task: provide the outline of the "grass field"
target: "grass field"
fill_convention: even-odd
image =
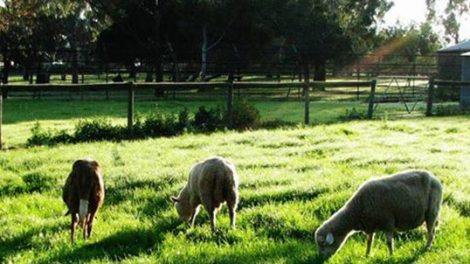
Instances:
[[[134,263],[320,263],[313,237],[314,230],[344,203],[364,180],[406,169],[421,168],[429,170],[437,175],[444,185],[444,202],[434,247],[430,252],[422,252],[426,238],[424,228],[396,235],[396,255],[389,258],[383,234],[378,235],[371,257],[365,258],[365,235],[354,234],[341,250],[327,263],[470,263],[470,227],[470,116],[439,118],[415,118],[400,120],[381,119],[372,121],[335,122],[335,116],[351,106],[340,105],[336,108],[326,103],[317,107],[317,116],[327,119],[314,126],[241,132],[220,132],[212,134],[187,134],[177,137],[115,143],[105,142],[47,147],[21,148],[0,152],[0,263],[63,263],[80,262],[103,263],[111,262]],[[239,207],[237,230],[230,230],[226,207],[218,214],[219,232],[211,234],[206,211],[200,214],[193,229],[189,229],[179,221],[176,212],[168,198],[177,193],[184,184],[192,164],[213,154],[227,157],[237,165],[240,181],[241,202]],[[80,239],[73,246],[69,240],[69,217],[62,217],[66,210],[61,198],[61,188],[74,160],[83,157],[93,157],[102,163],[107,194],[104,206],[98,215],[93,236],[88,242]],[[108,117],[121,123],[125,116],[125,103],[117,101],[103,105],[99,103],[48,101],[9,100],[5,105],[5,115],[7,144],[21,145],[29,135],[29,127],[37,120],[56,127],[70,127],[78,117],[93,115]],[[302,120],[302,107],[294,107],[292,102],[282,107],[276,102],[256,103],[264,119],[291,116]],[[136,104],[140,112],[150,111],[156,107],[155,102]],[[157,106],[171,112],[173,101]],[[188,107],[198,107],[198,102],[187,102]]]

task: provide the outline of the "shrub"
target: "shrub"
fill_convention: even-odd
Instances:
[[[346,110],[345,114],[340,116],[339,119],[343,121],[356,120],[361,120],[366,119],[367,116],[365,112],[362,111],[362,112],[355,110],[357,109],[353,107],[352,109],[346,109]]]
[[[92,120],[85,120],[79,121],[75,127],[75,132],[73,138],[75,142],[82,142],[104,140],[121,140],[127,138],[127,129],[122,126],[113,126],[109,120],[103,119],[96,119]]]
[[[207,131],[214,131],[224,126],[224,122],[222,112],[219,107],[212,109],[212,108],[208,110],[203,106],[201,106],[196,113],[194,119],[193,125],[196,130]]]
[[[154,114],[148,117],[147,117],[140,128],[143,135],[147,137],[158,136],[171,136],[179,134],[177,120],[173,115]],[[134,129],[137,130],[137,128]]]
[[[226,113],[223,112],[220,107],[207,109],[201,106],[195,114],[194,119],[190,118],[189,110],[185,109],[176,114],[152,114],[143,119],[138,116],[133,128],[133,135],[129,134],[126,126],[120,125],[114,125],[107,119],[82,120],[77,123],[72,134],[70,134],[65,130],[56,131],[54,130],[44,130],[37,122],[32,129],[32,135],[27,142],[28,146],[43,145],[51,145],[59,143],[70,143],[109,140],[119,141],[125,139],[136,139],[140,138],[178,135],[187,131],[199,131],[210,132],[224,127],[226,123]],[[258,111],[254,106],[244,102],[239,102],[234,105],[233,118],[233,128],[238,129],[245,129],[254,128],[258,126],[260,122],[260,116]]]
[[[27,145],[33,146],[40,145],[50,145],[53,132],[49,130],[44,130],[41,126],[39,122],[36,122],[32,128],[31,129],[32,136],[27,140]]]
[[[178,117],[178,123],[177,125],[178,129],[182,131],[189,130],[191,129],[191,122],[189,114],[189,110],[186,108],[183,109],[183,110],[179,112]]]
[[[232,128],[242,130],[246,129],[250,129],[258,127],[260,123],[260,116],[259,111],[255,107],[255,106],[245,101],[239,101],[234,104],[233,109],[233,119]]]
[[[466,112],[457,105],[439,105],[435,107],[435,115],[438,116],[447,116],[464,114]]]

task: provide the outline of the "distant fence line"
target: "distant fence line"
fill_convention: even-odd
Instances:
[[[81,76],[81,83],[85,82],[91,75],[98,76],[98,83],[102,81],[111,82],[114,75],[121,74],[129,74],[129,79],[135,82],[145,80],[145,78],[137,78],[136,75],[147,74],[156,74],[156,65],[144,59],[138,59],[128,63],[107,61],[92,55],[93,51],[82,50],[77,61],[72,63],[70,53],[75,55],[76,51],[66,50],[54,51],[58,54],[69,54],[65,56],[53,56],[58,61],[39,59],[28,64],[17,62],[8,68],[9,76],[55,75],[61,75],[64,79],[60,81],[65,81],[67,75],[77,74]],[[359,78],[370,78],[381,75],[391,74],[404,75],[417,75],[432,76],[438,72],[438,55],[424,55],[414,56],[411,62],[409,54],[394,54],[390,55],[376,54],[351,54],[347,56],[352,58],[346,62],[336,62],[328,61],[325,66],[326,76],[353,76]],[[248,76],[253,75],[265,75],[275,79],[281,75],[290,75],[294,80],[299,74],[301,68],[298,62],[291,57],[281,57],[277,54],[266,53],[266,55],[254,60],[249,61],[214,58],[210,57],[207,63],[207,77],[213,76],[226,75],[232,70],[238,75]],[[201,69],[200,61],[192,59],[173,61],[167,56],[158,67],[167,79],[175,78],[179,81],[194,81]],[[454,66],[451,61],[446,65],[453,67],[461,64],[456,60]],[[199,54],[193,54],[190,58],[200,58]],[[6,53],[15,53],[15,48]],[[442,53],[439,57],[447,57]],[[449,54],[449,58],[456,57]]]
[[[324,82],[316,81],[309,81],[308,79],[304,82],[279,83],[277,82],[221,82],[187,83],[189,82],[179,83],[172,82],[164,83],[134,83],[130,82],[124,83],[98,84],[45,84],[23,85],[15,85],[11,84],[5,85],[0,85],[0,150],[3,146],[2,141],[2,131],[3,97],[4,93],[16,91],[27,92],[51,91],[55,92],[66,91],[128,91],[127,124],[129,134],[133,133],[135,97],[135,92],[143,90],[184,90],[222,88],[226,88],[227,126],[232,128],[233,120],[233,109],[234,89],[246,89],[254,87],[261,89],[269,89],[296,88],[303,89],[303,93],[305,106],[304,113],[304,124],[310,124],[310,92],[314,87],[335,88],[340,88],[349,87],[353,88],[362,87],[370,87],[371,91],[369,101],[368,118],[372,118],[373,112],[374,97],[376,82],[375,80],[369,81]]]

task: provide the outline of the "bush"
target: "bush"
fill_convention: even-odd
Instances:
[[[133,131],[132,135],[129,134],[126,126],[120,125],[113,125],[110,120],[104,119],[82,120],[77,123],[72,134],[70,134],[65,130],[56,131],[54,130],[44,130],[37,122],[32,129],[32,135],[27,142],[28,146],[43,145],[51,145],[59,143],[69,143],[86,142],[104,140],[110,140],[119,141],[125,139],[134,139],[150,137],[169,136],[173,136],[181,134],[187,131],[198,131],[209,132],[224,128],[226,121],[226,113],[223,112],[220,107],[207,109],[201,106],[195,114],[194,119],[190,118],[189,110],[185,109],[176,114],[152,114],[142,120],[139,116],[133,126]],[[260,122],[260,116],[258,111],[254,106],[244,102],[239,102],[234,105],[233,118],[233,128],[238,129],[245,129],[254,128],[258,126]]]
[[[176,135],[180,132],[178,129],[178,122],[173,115],[153,114],[145,120],[140,128],[141,130],[141,134],[147,137],[164,136],[172,136]],[[139,128],[135,127],[134,126],[134,130],[138,130]]]
[[[460,115],[465,113],[465,111],[461,109],[458,105],[439,105],[435,107],[435,115],[438,116],[445,116]]]
[[[180,131],[190,130],[191,128],[191,121],[189,115],[189,110],[186,108],[183,109],[185,110],[180,111],[178,115],[178,122],[177,126]]]
[[[103,140],[114,140],[118,141],[127,138],[127,129],[122,126],[113,126],[109,120],[103,119],[97,119],[93,120],[85,120],[79,121],[75,127],[75,132],[73,136],[73,141],[78,142],[96,141]]]
[[[339,119],[343,121],[356,120],[361,120],[366,119],[366,113],[357,111],[355,108],[350,109],[352,110],[347,109],[345,114],[339,117]]]
[[[27,140],[27,145],[33,146],[38,145],[49,145],[50,143],[50,138],[52,137],[52,133],[51,131],[47,131],[42,128],[39,122],[38,123],[37,121],[31,129],[32,136]]]
[[[245,101],[239,101],[234,104],[233,109],[233,119],[232,128],[241,130],[248,129],[257,128],[260,123],[260,116],[259,112],[255,107],[255,106]]]
[[[214,131],[223,127],[224,125],[224,121],[223,117],[222,112],[219,107],[212,109],[206,110],[205,106],[201,106],[196,113],[194,119],[193,125],[196,130],[207,131]]]

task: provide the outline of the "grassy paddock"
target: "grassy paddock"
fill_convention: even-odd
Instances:
[[[127,120],[127,101],[120,99],[106,101],[102,100],[37,100],[12,98],[4,101],[3,141],[6,146],[13,147],[24,145],[31,134],[31,129],[38,121],[45,129],[72,129],[77,122],[82,119],[99,118],[106,118],[115,123],[125,124]],[[368,104],[358,101],[319,101],[313,100],[310,105],[310,116],[312,125],[330,124],[344,121],[340,118],[347,115],[347,111],[355,110],[365,115]],[[200,106],[211,107],[225,107],[226,102],[222,99],[206,99],[204,100],[160,100],[156,101],[146,100],[137,100],[135,104],[135,111],[137,116],[144,116],[151,113],[176,113],[186,108],[193,114]],[[298,101],[254,100],[247,101],[253,103],[260,112],[262,121],[270,121],[279,120],[302,125],[304,118],[304,102]],[[400,102],[390,104],[379,104],[375,114],[381,118],[393,118],[397,116],[407,115],[404,105]],[[424,103],[419,103],[414,114],[423,115],[425,107]]]
[[[434,172],[444,184],[444,203],[434,248],[431,252],[422,252],[426,239],[424,228],[397,235],[395,257],[388,257],[384,236],[379,235],[371,258],[365,258],[365,235],[355,234],[329,263],[470,263],[470,177],[470,125],[470,117],[387,119],[338,123],[338,116],[353,107],[363,107],[346,103],[312,102],[312,114],[317,126],[238,132],[220,132],[212,134],[186,134],[179,137],[120,142],[101,142],[50,147],[21,148],[0,152],[0,263],[56,263],[81,262],[102,263],[111,262],[134,263],[320,263],[312,234],[317,227],[343,204],[364,180],[406,169],[423,168]],[[184,184],[192,164],[213,154],[227,157],[236,164],[239,172],[241,197],[237,229],[230,231],[227,209],[223,208],[218,217],[220,231],[214,234],[210,232],[207,213],[203,211],[197,219],[195,228],[189,230],[178,219],[169,196],[176,194]],[[23,144],[29,135],[29,129],[37,119],[46,127],[69,128],[80,118],[93,116],[110,118],[115,122],[125,122],[125,101],[40,101],[9,99],[5,105],[5,131],[7,144]],[[61,199],[61,188],[74,160],[89,155],[102,163],[107,193],[104,206],[99,213],[93,236],[89,241],[79,240],[74,246],[69,243],[69,217],[62,217],[66,209]],[[276,102],[254,101],[264,119],[302,120],[304,106],[299,102]],[[185,106],[193,110],[202,105],[218,105],[217,101],[172,101],[152,102],[137,102],[137,111],[141,113],[156,111],[175,112]]]
[[[180,137],[117,143],[107,142],[21,149],[0,153],[0,262],[27,263],[64,263],[76,261],[98,263],[114,261],[129,263],[319,263],[313,238],[314,229],[343,204],[361,182],[372,177],[412,168],[425,168],[435,173],[445,185],[445,200],[435,246],[431,252],[421,252],[426,240],[424,228],[398,235],[396,256],[388,258],[384,237],[379,235],[371,258],[365,258],[365,236],[356,233],[328,263],[436,263],[469,263],[470,229],[470,164],[467,159],[470,155],[469,117],[454,117],[395,121],[379,120],[275,130],[262,130],[242,133],[222,132],[209,135],[184,135]],[[174,208],[167,198],[182,188],[192,163],[212,155],[223,155],[236,163],[239,172],[241,198],[237,230],[230,230],[226,207],[218,216],[220,232],[211,235],[207,214],[203,211],[198,218],[194,229],[187,229],[178,219]],[[99,214],[94,235],[89,241],[79,240],[74,246],[69,243],[68,229],[69,217],[62,217],[66,209],[60,197],[62,185],[75,159],[89,155],[100,161],[103,167],[107,193],[105,204]]]

